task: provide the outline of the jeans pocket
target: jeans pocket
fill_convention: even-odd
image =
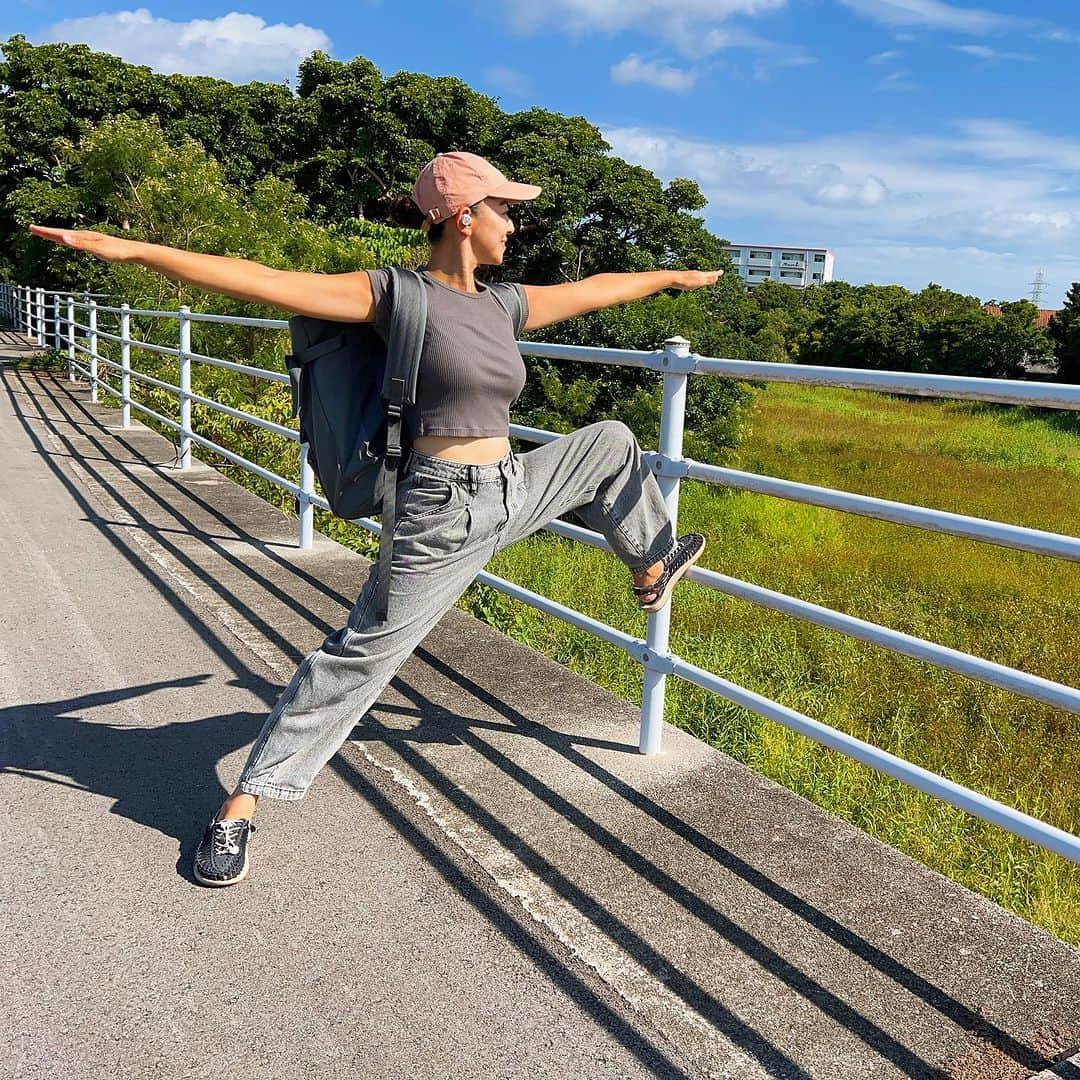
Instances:
[[[461,489],[459,484],[448,479],[430,476],[420,473],[413,473],[410,478],[410,483],[404,494],[402,515],[416,520],[429,517],[448,509],[457,503]]]

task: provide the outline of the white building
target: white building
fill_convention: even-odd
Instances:
[[[797,287],[824,283],[833,280],[834,258],[829,249],[811,249],[762,245],[731,245],[726,248],[741,278],[752,286],[769,279]]]

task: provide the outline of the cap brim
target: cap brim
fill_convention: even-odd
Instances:
[[[541,186],[508,181],[489,193],[489,197],[504,198],[508,200],[522,201],[536,198],[542,191]]]

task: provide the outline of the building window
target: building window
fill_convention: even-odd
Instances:
[[[802,280],[803,276],[802,272],[790,270],[782,270],[780,274],[781,278]]]
[[[825,255],[822,253],[814,253],[814,263],[825,263]]]
[[[813,276],[813,280],[818,281],[820,281],[822,276],[820,272],[817,272],[812,275]]]
[[[740,249],[728,248],[727,251],[733,260],[737,260],[741,259],[742,253]]]
[[[771,272],[767,269],[760,269],[752,268],[748,271],[750,276],[759,277],[768,277]]]
[[[771,255],[770,251],[750,250],[750,258],[759,260],[764,259],[771,260]]]

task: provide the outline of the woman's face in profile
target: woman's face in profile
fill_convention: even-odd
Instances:
[[[488,197],[480,203],[474,216],[471,238],[473,250],[479,264],[490,265],[498,265],[502,263],[508,240],[515,230],[515,226],[509,216],[509,209],[514,203],[502,198]]]

